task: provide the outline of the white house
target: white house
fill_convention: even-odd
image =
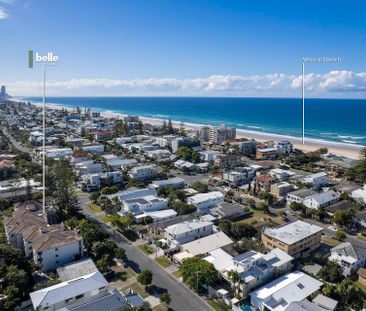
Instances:
[[[277,248],[276,248],[265,254],[263,254],[253,251],[249,251],[232,258],[232,265],[227,267],[222,275],[227,280],[231,283],[228,273],[231,271],[236,271],[239,275],[241,279],[240,284],[232,284],[239,287],[239,292],[244,298],[255,288],[257,288],[275,276],[279,276],[288,272],[291,270],[293,257],[292,257],[283,251]]]
[[[315,194],[316,194],[316,191],[312,189],[308,189],[304,188],[306,189],[301,189],[289,192],[288,194],[287,192],[286,200],[289,204],[293,202],[301,203],[302,204],[306,198],[310,197]]]
[[[100,272],[99,271],[93,272],[80,277],[70,280],[30,293],[32,303],[35,310],[45,310],[49,311],[64,310],[80,310],[77,308],[83,305],[87,306],[84,310],[100,310],[101,307],[106,310],[123,310],[128,304],[124,297],[117,291],[108,291],[107,287],[108,283]]]
[[[196,206],[198,211],[199,211],[203,214],[204,214],[208,213],[210,209],[216,206],[220,203],[224,203],[224,196],[221,192],[217,191],[212,191],[214,192],[204,193],[200,193],[190,197],[188,197],[187,202],[188,204],[192,204]]]
[[[342,267],[344,276],[349,276],[355,274],[359,269],[364,267],[366,262],[366,248],[361,247],[354,245],[349,242],[344,242],[335,247],[331,249],[331,255],[328,260],[332,260],[338,263]]]
[[[319,290],[323,283],[300,271],[294,271],[296,272],[289,273],[267,284],[250,294],[251,300],[251,304],[260,311],[264,311],[266,308],[271,311],[284,311],[293,302],[302,301],[318,290]]]
[[[173,246],[173,247],[179,245],[190,242],[197,239],[213,234],[213,223],[205,221],[190,221],[188,222],[184,222],[176,224],[169,226],[165,229],[165,236],[168,241],[168,245]]]
[[[130,177],[133,178],[143,181],[149,180],[154,178],[158,174],[158,170],[156,166],[154,165],[144,165],[142,166],[137,166],[132,168],[129,174]]]
[[[96,190],[100,188],[100,177],[98,173],[94,173],[96,174],[86,174],[81,176],[82,180],[82,184],[85,190],[87,191],[91,191]]]
[[[46,156],[50,158],[64,158],[72,155],[72,149],[70,148],[51,148],[53,149],[48,149],[44,152],[46,152]]]
[[[242,167],[244,168],[239,168],[235,170],[229,172],[225,172],[223,175],[223,179],[228,182],[235,186],[238,186],[249,183],[254,177],[255,173],[253,169],[248,167]]]
[[[151,187],[158,189],[160,188],[169,187],[180,189],[184,188],[185,184],[185,183],[184,179],[178,177],[174,177],[169,179],[153,181],[151,184]]]
[[[86,152],[97,154],[98,153],[103,153],[104,151],[104,145],[100,144],[87,144],[82,146],[82,150]]]
[[[311,196],[306,198],[303,202],[304,205],[309,208],[322,208],[338,202],[340,198],[339,194],[333,191],[334,190],[328,190],[330,191],[326,191],[319,193],[317,193]]]
[[[327,184],[328,182],[327,175],[328,174],[324,172],[320,172],[318,173],[312,174],[304,177],[302,180],[304,183],[309,184],[316,188],[319,188]]]
[[[366,204],[366,183],[362,188],[355,190],[352,193],[352,197],[359,202],[363,204]]]
[[[151,195],[146,195],[148,196],[143,196],[135,198],[126,199],[122,201],[122,209],[126,212],[131,212],[135,214],[138,213],[142,212],[155,211],[166,209],[168,207],[167,203],[167,199],[159,198],[155,196]]]
[[[130,199],[137,198],[150,195],[155,196],[157,196],[157,192],[155,188],[148,188],[136,189],[137,188],[129,190],[123,191],[117,192],[117,193],[110,196],[110,198],[115,197],[116,195],[121,202],[125,200]]]
[[[82,176],[80,175],[88,174],[99,173],[103,171],[103,168],[101,163],[96,162],[93,160],[87,160],[85,161],[81,161],[75,164],[74,167],[77,174],[77,175]]]

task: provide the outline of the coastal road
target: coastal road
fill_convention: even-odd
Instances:
[[[16,141],[7,130],[5,127],[2,127],[2,131],[5,136],[7,137],[14,147],[16,149],[24,153],[30,153],[30,150],[22,146],[21,145],[17,140]]]
[[[115,239],[119,246],[125,249],[128,260],[127,264],[138,273],[142,270],[147,269],[152,271],[153,275],[153,284],[160,288],[168,290],[169,293],[172,299],[170,306],[174,311],[212,311],[212,308],[201,298],[192,292],[184,285],[177,280],[153,260],[145,255],[140,251],[122,235],[116,231],[112,230],[109,226],[96,219],[92,213],[86,208],[86,204],[89,203],[88,195],[79,195],[79,201],[80,205],[83,209],[83,214],[91,221],[97,224],[106,230],[114,240]]]

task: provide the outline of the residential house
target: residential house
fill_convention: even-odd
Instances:
[[[252,181],[252,180],[255,176],[255,172],[252,168],[248,167],[238,167],[240,168],[235,168],[235,170],[229,172],[225,172],[223,175],[223,179],[228,182],[232,185],[237,187],[243,185],[243,184],[247,184]]]
[[[352,192],[352,196],[354,199],[362,204],[366,204],[366,183],[362,188],[355,190]]]
[[[229,276],[230,271],[234,271],[239,274],[241,281],[239,284],[232,284],[235,289],[236,293],[243,297],[247,297],[248,294],[256,288],[266,283],[274,277],[277,277],[286,273],[291,270],[293,258],[283,251],[276,248],[265,254],[263,254],[253,251],[249,251],[232,258],[232,265],[225,268],[225,271],[221,272],[222,277],[230,283],[232,283]]]
[[[303,204],[304,200],[307,198],[312,196],[317,193],[315,190],[311,189],[308,189],[304,188],[306,189],[301,189],[289,192],[286,197],[287,203],[297,202],[298,203]]]
[[[151,187],[158,189],[169,187],[177,189],[181,189],[184,188],[185,184],[185,180],[181,178],[177,177],[172,178],[163,180],[158,180],[154,181],[151,183]]]
[[[158,168],[154,165],[145,165],[141,166],[138,166],[134,167],[130,170],[129,175],[132,178],[137,179],[143,181],[147,181],[152,179],[157,176],[158,172]]]
[[[312,174],[304,177],[302,180],[305,184],[308,184],[315,188],[320,188],[323,186],[327,185],[328,182],[327,173],[323,172],[319,172],[319,173]]]
[[[89,153],[96,154],[103,153],[104,151],[104,145],[100,144],[95,144],[91,143],[89,144],[85,144],[82,146],[82,150]]]
[[[71,148],[51,148],[45,150],[46,154],[47,157],[52,158],[64,158],[72,155],[73,152]]]
[[[349,276],[355,274],[359,269],[364,267],[366,262],[366,247],[362,247],[354,245],[349,242],[344,242],[335,247],[331,249],[331,255],[328,260],[332,260],[338,263],[342,268],[344,276]]]
[[[108,283],[100,272],[96,271],[77,278],[73,279],[30,293],[32,303],[35,310],[44,311],[42,310],[53,311],[59,310],[68,311],[77,311],[98,310],[119,311],[124,310],[129,304],[124,296],[116,289],[108,290]]]
[[[224,203],[219,203],[217,207],[212,208],[210,212],[211,214],[219,219],[236,219],[251,215],[252,213],[241,205],[236,203],[222,202]]]
[[[331,205],[339,201],[340,197],[338,193],[337,193],[332,190],[328,190],[330,191],[326,191],[319,193],[317,193],[313,195],[306,198],[303,202],[304,205],[308,208],[316,209],[323,208],[327,206]]]
[[[217,191],[213,191],[213,192],[204,193],[200,193],[187,198],[187,202],[188,204],[192,204],[196,206],[198,211],[202,214],[207,214],[211,208],[215,207],[219,204],[224,202],[224,196],[221,192]]]
[[[167,240],[169,246],[174,247],[210,235],[214,233],[214,228],[212,222],[203,221],[199,221],[195,220],[196,221],[187,221],[180,223],[174,224],[166,227],[165,232],[165,237]]]
[[[224,232],[220,231],[207,236],[181,245],[181,253],[186,254],[188,257],[193,256],[201,256],[206,255],[215,250],[229,245],[233,243],[233,242]]]
[[[287,274],[267,284],[250,294],[251,300],[251,304],[260,311],[268,310],[273,311],[285,311],[289,305],[294,302],[301,302],[312,294],[319,290],[323,283],[300,271],[296,271]]]
[[[133,214],[137,214],[143,212],[152,211],[156,211],[166,209],[168,208],[168,203],[167,199],[161,198],[159,198],[153,195],[145,195],[147,196],[143,196],[135,198],[131,198],[122,200],[122,210],[125,212],[132,212]]]

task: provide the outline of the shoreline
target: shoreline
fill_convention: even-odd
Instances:
[[[293,144],[294,148],[307,152],[316,150],[322,147],[328,148],[328,152],[339,156],[343,156],[354,159],[359,159],[360,150],[365,146],[354,144],[348,144],[346,143],[309,138],[305,138],[305,145],[302,144],[302,138],[298,137],[278,134],[247,130],[237,128],[237,138],[241,138],[254,139],[260,142],[271,140],[278,141],[286,139],[290,141]],[[126,114],[110,111],[106,111],[102,109],[97,109],[103,117],[110,118],[118,118],[128,116]],[[150,117],[140,116],[141,121],[155,125],[163,125],[164,119]],[[58,104],[46,103],[46,107],[52,109],[60,109],[64,108],[68,110],[72,110],[72,108],[63,106]],[[194,130],[206,124],[188,123],[184,122],[186,129]],[[172,120],[173,127],[179,127],[181,122],[176,120]],[[42,107],[42,103],[31,102],[34,106]]]

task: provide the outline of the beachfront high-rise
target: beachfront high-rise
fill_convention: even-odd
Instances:
[[[225,125],[222,125],[218,126],[204,126],[199,129],[199,131],[198,135],[202,142],[209,142],[215,144],[220,144],[226,140],[233,139],[237,138],[236,137],[236,128],[232,128],[226,127]]]

